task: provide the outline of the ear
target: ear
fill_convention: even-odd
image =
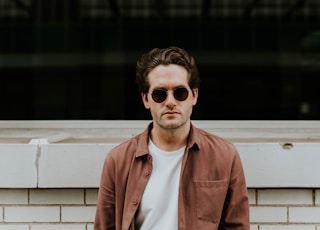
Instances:
[[[193,90],[192,88],[193,95],[192,93],[193,100],[192,105],[193,103],[193,106],[197,104],[198,94],[198,88],[194,88]]]
[[[145,93],[141,93],[142,100],[144,105],[146,109],[150,109],[149,100],[148,102],[148,97],[146,96],[149,96]]]

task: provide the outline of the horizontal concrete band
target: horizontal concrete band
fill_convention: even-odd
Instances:
[[[148,121],[102,121],[96,122],[82,121],[66,121],[34,122],[19,122],[15,123],[11,121],[5,124],[0,122],[0,188],[98,188],[102,166],[108,151],[123,140],[132,136],[143,130]],[[197,126],[231,140],[238,148],[244,167],[248,188],[280,187],[320,187],[320,181],[318,177],[320,170],[318,163],[320,159],[320,123],[315,121],[311,122],[296,122],[270,121],[268,126],[268,121],[195,121]]]

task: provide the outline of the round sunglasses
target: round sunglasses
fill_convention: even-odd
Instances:
[[[168,95],[168,93],[166,89],[156,89],[152,91],[151,95],[153,100],[158,103],[161,103],[165,101]],[[183,101],[186,100],[189,94],[189,92],[187,88],[183,87],[178,87],[173,90],[173,95],[175,99],[179,101]]]

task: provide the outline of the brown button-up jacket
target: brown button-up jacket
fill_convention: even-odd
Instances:
[[[249,230],[249,213],[248,194],[242,164],[238,153],[233,144],[223,139],[191,125],[187,146],[183,158],[180,179],[178,207],[178,230]],[[98,201],[94,226],[94,230],[108,230],[112,229],[121,230],[135,229],[135,217],[145,188],[152,171],[152,159],[149,154],[148,143],[149,133],[152,126],[152,122],[144,132],[117,146],[108,153],[103,168],[99,190]]]

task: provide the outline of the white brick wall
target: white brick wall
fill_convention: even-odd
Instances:
[[[40,224],[38,225],[32,225],[32,230],[86,230],[86,225],[76,224],[60,224],[56,225],[48,224]]]
[[[0,150],[0,230],[93,230],[93,224],[97,199],[98,188],[102,165],[108,150],[123,140],[141,132],[149,121],[0,121]],[[249,195],[251,230],[320,230],[320,184],[318,163],[320,159],[320,122],[312,121],[193,121],[197,126],[233,141],[239,150],[243,163],[247,180]],[[20,143],[20,138],[33,141]],[[59,138],[72,135],[70,140]],[[59,135],[65,132],[69,135]],[[10,139],[9,143],[5,142]]]
[[[93,230],[93,224],[97,199],[98,189],[0,189],[0,194],[1,200],[0,207],[0,230]],[[249,195],[251,230],[320,230],[320,208],[319,204],[320,196],[320,189],[305,188],[297,189],[273,189],[251,188],[248,189]]]
[[[306,188],[296,189],[263,189],[259,188],[257,189],[249,189],[250,214],[251,230],[320,230],[320,207],[318,203],[320,194],[319,189],[310,189]]]
[[[14,222],[59,222],[60,218],[60,207],[58,206],[35,206],[30,205],[26,206],[11,206],[5,207],[4,218],[5,222],[9,223]]]
[[[259,190],[258,191],[258,204],[261,205],[312,205],[313,203],[313,190],[299,189],[289,189],[291,190],[285,189],[261,189]]]
[[[28,204],[28,190],[26,189],[0,189],[0,204]]]
[[[30,204],[84,204],[84,190],[76,189],[31,189],[30,192],[29,201],[30,199]]]
[[[293,223],[302,223],[300,222],[307,223],[320,223],[320,207],[316,207],[312,206],[313,207],[289,207],[289,221]]]
[[[250,217],[251,222],[258,223],[256,222],[269,223],[286,223],[287,221],[287,208],[285,207],[277,207],[269,206],[271,207],[260,206],[250,207],[251,219]]]
[[[90,207],[86,206],[73,206],[71,207],[62,207],[61,212],[61,221],[64,222],[93,222],[94,220],[95,208],[94,206]]]
[[[93,224],[97,199],[98,189],[0,189],[0,230],[83,230],[93,230]]]
[[[317,229],[313,226],[311,225],[264,225],[266,226],[261,226],[259,230],[314,230]]]
[[[320,189],[317,189],[315,192],[315,203],[316,205],[320,205]]]
[[[29,230],[29,226],[25,224],[21,225],[10,225],[6,224],[4,225],[0,225],[0,230]]]

